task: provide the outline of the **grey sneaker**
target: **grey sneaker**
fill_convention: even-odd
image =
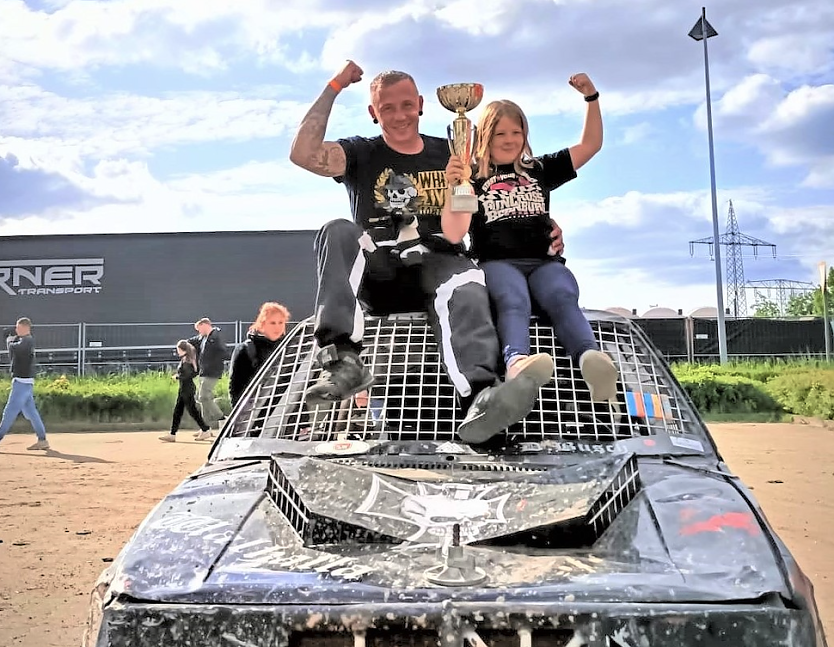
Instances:
[[[510,380],[482,390],[475,398],[457,432],[459,436],[464,442],[477,444],[485,442],[525,417],[533,408],[538,397],[540,384],[523,373]]]
[[[307,391],[305,398],[308,404],[313,406],[333,403],[341,401],[372,386],[374,382],[374,377],[356,352],[351,350],[338,350],[332,345],[322,349],[319,353],[319,361],[323,367],[319,378]]]
[[[174,434],[169,433],[160,436],[157,438],[161,441],[171,443],[176,442],[176,435]]]
[[[49,450],[50,446],[47,440],[38,440],[37,442],[25,448],[30,451],[41,450]]]
[[[199,441],[206,440],[211,440],[213,436],[211,430],[205,430],[207,431],[202,431],[198,433],[195,437],[195,439]]]
[[[587,384],[589,388],[592,401],[606,402],[616,399],[617,393],[617,387],[618,371],[611,357],[602,351],[594,350],[587,350],[581,356],[579,362],[580,373]]]

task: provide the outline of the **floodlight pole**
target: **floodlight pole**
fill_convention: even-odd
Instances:
[[[702,16],[688,35],[694,39],[703,41],[708,135],[713,233],[716,282],[719,349],[720,363],[727,364],[727,345],[722,278],[721,249],[718,218],[715,173],[712,119],[707,39],[718,34],[706,20],[705,7],[702,7]]]
[[[829,320],[827,304],[827,267],[825,261],[821,261],[818,265],[820,276],[820,285],[822,301],[824,325],[825,355],[826,361],[831,361],[831,356],[832,352],[831,345],[831,337],[832,331],[829,330]]]

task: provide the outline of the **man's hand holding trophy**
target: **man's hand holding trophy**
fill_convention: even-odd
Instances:
[[[447,131],[451,154],[459,157],[464,165],[463,175],[459,183],[451,187],[450,207],[453,212],[475,213],[478,209],[478,204],[474,189],[469,180],[471,176],[471,161],[476,138],[476,128],[464,114],[479,105],[483,97],[483,85],[476,83],[447,84],[437,88],[437,96],[443,107],[458,114],[452,124],[447,127]]]

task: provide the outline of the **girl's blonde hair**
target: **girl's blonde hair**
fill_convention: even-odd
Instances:
[[[290,316],[290,311],[282,304],[275,302],[266,302],[261,305],[256,319],[250,327],[248,332],[260,332],[261,327],[269,317],[276,313],[283,315],[285,321],[289,321]]]
[[[500,120],[505,117],[510,118],[521,126],[524,142],[520,156],[514,163],[515,172],[520,173],[532,167],[532,152],[528,137],[529,133],[529,127],[527,119],[522,109],[515,103],[509,100],[498,100],[489,103],[484,109],[478,121],[476,145],[472,160],[474,167],[474,178],[488,178],[494,168],[490,156],[490,144]]]
[[[176,347],[181,350],[185,351],[185,360],[191,363],[195,371],[197,370],[196,350],[192,344],[186,340],[182,339],[177,342]]]

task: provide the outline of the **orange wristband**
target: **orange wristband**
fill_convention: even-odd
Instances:
[[[343,89],[335,79],[329,81],[328,85],[337,93],[338,93]]]

